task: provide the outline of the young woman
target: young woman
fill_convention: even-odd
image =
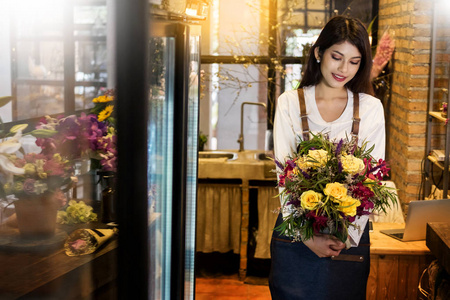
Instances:
[[[359,20],[336,15],[327,23],[311,50],[306,69],[300,85],[299,90],[287,91],[278,98],[274,127],[274,149],[276,158],[282,161],[288,156],[295,152],[300,139],[309,138],[307,131],[327,133],[331,139],[345,138],[354,134],[358,136],[359,145],[366,140],[370,146],[375,145],[371,156],[384,159],[385,141],[384,113],[381,102],[372,96],[370,77],[372,63],[371,50],[366,28]],[[346,250],[345,244],[328,235],[315,235],[312,239],[301,242],[292,242],[287,236],[281,236],[279,232],[274,231],[271,244],[271,255],[272,261],[269,285],[273,299],[287,300],[308,299],[320,300],[337,299],[349,299],[354,300],[366,298],[366,285],[370,267],[368,226],[362,224],[365,229],[358,246]],[[302,124],[301,105],[306,115]],[[282,223],[282,217],[280,213],[276,226]],[[282,206],[284,201],[280,198]]]

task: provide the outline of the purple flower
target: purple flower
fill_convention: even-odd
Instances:
[[[336,155],[337,157],[340,153],[342,149],[343,141],[343,139],[340,139],[339,143],[337,144],[336,151]]]

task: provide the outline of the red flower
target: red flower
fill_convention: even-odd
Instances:
[[[315,211],[311,211],[305,216],[309,219],[313,221],[313,227],[314,231],[316,234],[321,233],[322,229],[326,227],[327,225],[328,217],[324,216],[321,216],[317,215]]]

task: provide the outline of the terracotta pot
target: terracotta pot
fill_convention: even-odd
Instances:
[[[54,237],[56,226],[57,206],[49,194],[38,195],[19,199],[14,203],[16,212],[19,231],[22,238],[29,239],[44,239]]]

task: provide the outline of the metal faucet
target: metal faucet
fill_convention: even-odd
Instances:
[[[240,127],[240,133],[239,137],[237,141],[240,145],[239,150],[240,152],[244,151],[244,144],[243,127],[243,109],[245,104],[252,105],[256,105],[263,106],[266,112],[267,110],[266,104],[259,102],[243,102],[241,105]]]

